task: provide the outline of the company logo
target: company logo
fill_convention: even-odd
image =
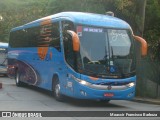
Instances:
[[[11,112],[2,112],[2,117],[12,117],[11,114]]]
[[[113,89],[112,88],[110,84],[107,88],[109,90]]]

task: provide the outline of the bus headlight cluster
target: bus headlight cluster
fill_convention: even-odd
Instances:
[[[83,80],[82,79],[79,83],[83,85],[89,85],[91,84]]]
[[[127,85],[128,87],[132,87],[136,85],[134,84],[136,83],[132,82]]]
[[[84,80],[77,78],[76,77],[72,75],[72,78],[78,82],[83,85],[88,86],[92,85],[92,84]]]

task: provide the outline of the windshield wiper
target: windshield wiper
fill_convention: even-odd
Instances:
[[[111,57],[113,62],[114,62],[113,51],[113,47],[111,45]]]

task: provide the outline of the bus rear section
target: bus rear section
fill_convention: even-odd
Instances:
[[[8,43],[1,43],[0,41],[0,75],[7,75],[7,57],[8,47]]]

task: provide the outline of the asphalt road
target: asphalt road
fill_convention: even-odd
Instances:
[[[113,100],[108,103],[104,103],[95,101],[83,100],[77,100],[69,98],[66,98],[64,102],[59,102],[54,99],[50,92],[40,89],[32,87],[33,86],[16,87],[14,80],[15,79],[10,79],[6,77],[0,77],[0,83],[2,83],[2,89],[0,89],[0,111],[160,111],[160,105],[149,104],[145,103],[140,103],[131,101],[119,100]],[[104,119],[104,120],[109,119],[109,118],[99,117],[101,118],[95,118],[97,117],[92,118],[86,117],[88,118],[83,118],[84,119],[88,120],[90,119],[94,120],[95,119],[99,120]],[[68,117],[64,120],[79,120],[83,117]],[[149,120],[153,119],[153,120],[157,119],[158,120],[160,118],[149,118]],[[121,120],[121,118],[110,118],[111,119],[117,119]],[[129,119],[134,119],[137,120],[137,119],[133,117]],[[122,120],[128,119],[129,118],[123,118]],[[138,118],[138,119],[147,119],[145,118]],[[63,119],[65,118],[60,117],[59,119]],[[51,119],[53,120],[53,118],[48,118],[46,119]],[[56,119],[58,118],[53,117]],[[17,120],[17,118],[14,119]],[[44,119],[46,118],[41,118]]]

